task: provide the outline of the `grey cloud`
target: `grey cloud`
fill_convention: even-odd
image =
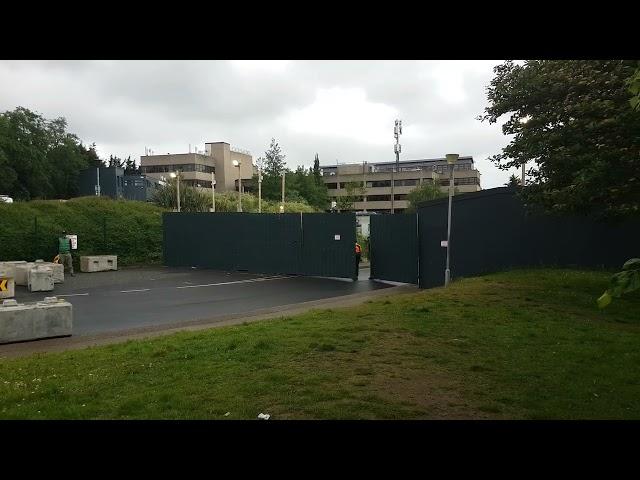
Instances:
[[[486,102],[485,88],[492,76],[491,67],[471,68],[465,72],[462,83],[465,99],[459,103],[443,97],[439,91],[439,79],[429,75],[440,63],[404,61],[294,61],[282,72],[240,71],[225,61],[73,61],[20,62],[0,62],[0,109],[5,110],[19,105],[39,111],[50,117],[66,116],[70,129],[86,142],[96,142],[102,155],[138,156],[150,145],[158,152],[186,151],[189,142],[203,148],[206,141],[225,141],[250,150],[257,159],[267,149],[271,137],[275,137],[284,149],[290,166],[311,165],[317,151],[323,163],[341,162],[386,161],[393,159],[393,124],[389,124],[389,143],[381,146],[343,138],[295,133],[279,123],[278,119],[292,110],[301,109],[313,103],[319,88],[363,88],[369,101],[387,105],[396,109],[405,126],[411,125],[422,138],[403,136],[403,158],[419,158],[440,156],[454,148],[461,154],[474,155],[483,174],[482,183],[485,188],[504,184],[510,172],[501,172],[484,160],[508,142],[497,125],[482,124],[474,118],[484,110]]]

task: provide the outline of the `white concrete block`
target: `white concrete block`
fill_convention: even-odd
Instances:
[[[0,264],[0,299],[11,298],[15,296],[15,282],[13,277],[14,273],[14,268]]]
[[[117,270],[117,255],[98,255],[94,256],[80,256],[80,268],[82,272],[94,272],[110,270]]]
[[[8,269],[8,271],[7,275],[10,277],[15,279],[15,269],[16,265],[22,265],[28,263],[25,261],[2,261],[4,262],[0,262],[0,270],[4,268]]]
[[[64,336],[70,336],[72,332],[72,306],[69,302],[52,297],[47,297],[45,301],[29,304],[19,304],[14,300],[5,300],[0,306],[0,343],[6,343]]]
[[[34,262],[24,262],[26,263],[16,264],[15,267],[15,275],[14,279],[16,285],[24,286],[28,286],[28,271],[35,265]]]
[[[52,291],[54,287],[53,270],[50,266],[39,265],[32,268],[28,271],[28,287],[30,292],[39,291]]]

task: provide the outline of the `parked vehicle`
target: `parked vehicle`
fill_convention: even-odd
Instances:
[[[11,203],[13,203],[13,199],[11,197],[4,195],[0,195],[0,202]]]

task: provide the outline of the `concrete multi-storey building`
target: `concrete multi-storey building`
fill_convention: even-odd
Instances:
[[[327,186],[331,200],[335,201],[340,197],[348,194],[346,187],[350,183],[358,186],[353,210],[383,213],[391,213],[391,182],[393,177],[394,212],[400,213],[408,207],[407,194],[422,184],[437,182],[444,192],[448,190],[449,182],[449,168],[445,158],[433,159],[409,160],[400,162],[398,171],[392,172],[397,167],[395,162],[353,164],[344,164],[333,166],[321,166],[323,179]],[[454,167],[454,185],[458,193],[480,191],[480,173],[474,166],[473,156],[460,156]]]
[[[216,182],[215,189],[220,192],[229,191],[238,191],[238,172],[243,182],[251,179],[254,173],[252,157],[249,152],[233,149],[227,142],[215,142],[211,143],[205,143],[205,152],[156,155],[145,155],[140,158],[141,172],[146,175],[157,179],[168,178],[171,172],[181,171],[181,183],[203,189],[211,189],[212,173]],[[234,160],[240,162],[240,173],[237,167],[232,164]]]

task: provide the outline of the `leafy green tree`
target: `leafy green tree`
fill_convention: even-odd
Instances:
[[[527,163],[527,187],[522,189],[521,194],[527,202],[540,205],[551,211],[595,214],[602,216],[638,215],[640,211],[640,112],[629,108],[632,93],[629,89],[629,80],[636,71],[639,62],[626,60],[535,60],[519,65],[510,60],[494,68],[495,76],[488,88],[489,105],[480,119],[492,123],[508,115],[502,131],[507,135],[513,135],[509,145],[491,159],[500,169],[509,169]]]
[[[281,190],[282,174],[286,172],[285,156],[282,152],[280,147],[273,137],[271,143],[263,158],[259,158],[259,164],[262,164],[263,177],[262,186],[262,194],[263,198],[271,200],[276,200],[281,198]],[[286,180],[285,187],[286,189]]]
[[[282,175],[285,174],[285,200],[293,202],[301,202],[306,203],[319,210],[323,210],[328,206],[329,200],[327,188],[319,174],[319,160],[316,153],[317,168],[308,170],[301,166],[294,171],[287,168],[284,161],[286,157],[275,139],[272,139],[269,147],[265,154],[256,160],[256,166],[263,172],[262,181],[262,196],[264,200],[281,201],[282,193]],[[257,175],[254,175],[254,184],[258,181]]]
[[[366,193],[366,189],[361,182],[348,182],[344,184],[345,195],[337,196],[336,199],[336,206],[339,211],[349,211],[355,209],[355,202],[360,201]]]
[[[631,92],[632,96],[630,100],[630,104],[632,108],[637,111],[640,111],[640,66],[635,72],[633,76],[628,79],[629,92]]]
[[[521,184],[521,179],[519,178],[514,174],[513,174],[509,177],[509,181],[505,184],[505,186],[510,187],[519,187]]]
[[[22,107],[18,107],[14,110],[0,114],[0,164],[2,168],[0,183],[4,193],[22,201],[34,198],[68,198],[76,194],[79,171],[91,165],[93,151],[85,149],[75,135],[68,133],[66,120],[62,117],[51,120],[46,119],[41,115]]]
[[[610,304],[614,296],[615,297],[621,297],[624,293],[629,293],[636,290],[640,290],[640,258],[634,258],[627,261],[623,266],[622,271],[615,274],[611,278],[609,287],[597,301],[598,307],[603,308]]]
[[[406,197],[409,204],[406,211],[408,213],[415,212],[419,203],[426,201],[448,196],[448,192],[443,192],[437,184],[430,182],[421,185],[412,190]]]
[[[315,183],[318,185],[324,184],[320,170],[320,163],[318,154],[316,152],[315,156],[313,168],[313,174]]]
[[[0,114],[0,194],[9,195],[19,200],[58,198],[69,198],[77,195],[79,190],[78,182],[80,172],[86,168],[108,166],[98,157],[95,142],[86,148],[76,135],[67,132],[67,123],[63,116],[50,120],[37,113],[22,107]],[[126,173],[139,173],[139,169],[129,155],[126,160],[110,155],[109,166],[115,165],[124,168]]]

